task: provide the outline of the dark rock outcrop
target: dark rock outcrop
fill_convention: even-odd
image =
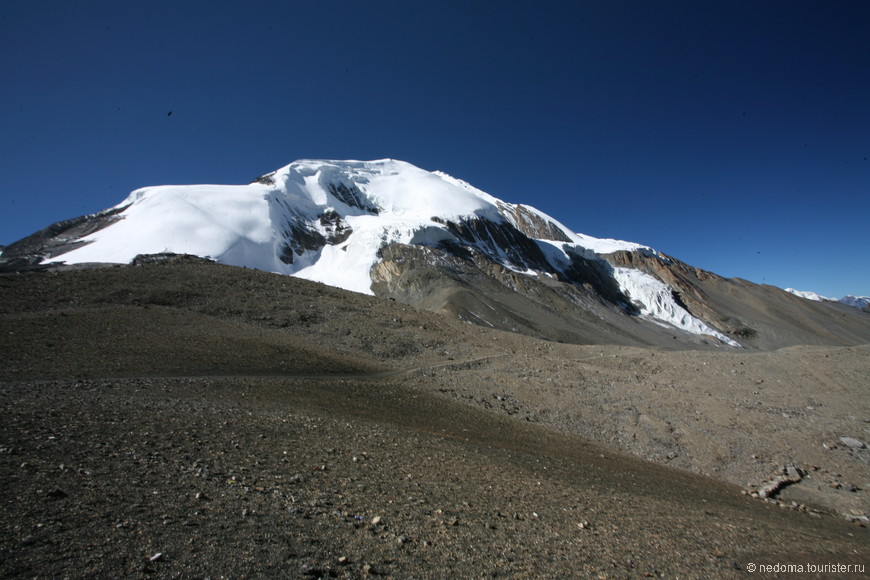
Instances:
[[[360,209],[376,216],[379,212],[378,208],[373,204],[369,203],[365,195],[353,184],[349,185],[339,182],[328,182],[325,184],[328,191],[337,199],[348,206]]]

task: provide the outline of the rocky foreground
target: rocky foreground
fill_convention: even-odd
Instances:
[[[285,277],[184,261],[170,264],[0,277],[1,350],[0,497],[3,504],[0,574],[4,577],[345,577],[447,578],[460,577],[719,577],[745,574],[750,564],[797,561],[857,563],[866,556],[867,456],[868,353],[865,347],[794,349],[772,353],[731,353],[556,344],[460,324],[403,306]],[[761,493],[775,478],[800,476],[768,494]]]

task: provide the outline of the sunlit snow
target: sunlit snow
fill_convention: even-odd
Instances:
[[[786,292],[788,292],[800,297],[810,300],[819,302],[828,300],[832,300],[814,292],[808,291],[801,291],[791,288],[785,288]]]

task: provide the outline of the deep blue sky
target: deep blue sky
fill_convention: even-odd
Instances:
[[[532,204],[581,233],[641,242],[715,273],[830,295],[870,294],[870,2],[802,0],[491,2],[460,1],[150,2],[66,1],[2,2],[0,18],[0,244],[8,244],[50,223],[117,205],[132,189],[148,185],[187,183],[241,183],[300,158],[402,159],[429,170],[443,170],[507,201]]]

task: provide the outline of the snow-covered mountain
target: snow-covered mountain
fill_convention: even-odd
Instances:
[[[819,302],[833,300],[814,292],[810,291],[803,291],[797,290],[793,288],[786,288],[785,290],[790,293],[805,299],[814,301]]]
[[[506,203],[465,182],[440,172],[430,172],[401,161],[387,159],[375,161],[300,160],[260,177],[248,185],[191,185],[146,187],[132,192],[121,204],[98,213],[55,224],[5,248],[0,263],[6,270],[55,264],[128,263],[141,254],[174,253],[208,257],[225,264],[248,267],[300,277],[357,292],[381,295],[454,315],[476,323],[567,340],[599,340],[658,342],[668,332],[735,347],[743,340],[752,339],[756,331],[745,318],[726,313],[711,301],[720,277],[692,268],[649,247],[619,240],[599,239],[570,231],[557,220],[527,205]],[[591,339],[577,325],[598,329]],[[643,323],[642,328],[626,327],[626,318]]]
[[[838,299],[841,303],[861,309],[865,309],[870,308],[870,296],[856,296],[848,295]]]
[[[839,299],[829,298],[810,291],[801,291],[791,288],[786,288],[786,291],[800,297],[817,302],[829,301],[834,302],[839,302],[846,305],[861,309],[870,307],[870,297],[864,296],[857,296],[847,295]]]
[[[545,250],[561,267],[566,260],[561,245],[567,242],[580,251],[599,253],[644,248],[637,244],[576,235],[532,207],[507,204],[466,183],[439,172],[427,172],[403,161],[385,160],[369,162],[301,160],[263,176],[247,186],[201,185],[147,187],[133,192],[127,199],[105,213],[122,218],[80,240],[86,244],[46,259],[71,264],[87,262],[130,262],[137,254],[162,252],[185,253],[213,258],[219,262],[297,276],[371,295],[370,269],[379,261],[378,252],[391,243],[432,246],[463,238],[507,267],[532,274],[537,271],[517,239],[500,246],[492,236],[495,231],[463,231],[478,222],[501,227],[508,222],[549,242]]]

